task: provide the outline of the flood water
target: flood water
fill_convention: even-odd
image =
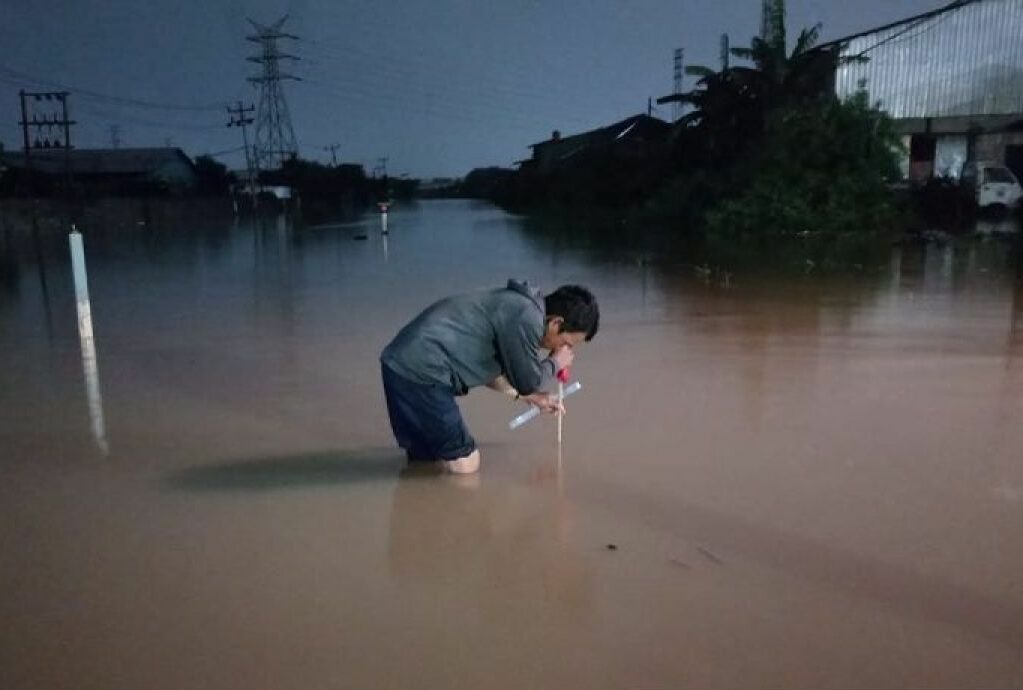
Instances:
[[[83,366],[68,238],[0,231],[0,688],[34,689],[470,688],[1021,687],[1023,679],[1023,296],[1014,260],[1001,241],[895,249],[888,267],[851,276],[708,277],[684,262],[609,251],[539,233],[525,221],[474,201],[433,201],[394,209],[386,239],[375,215],[354,222],[296,228],[286,221],[197,222],[84,233],[97,367]],[[483,388],[462,399],[464,414],[483,451],[482,473],[468,484],[405,469],[390,435],[379,379],[378,353],[402,324],[430,302],[451,293],[502,284],[518,276],[548,288],[571,282],[591,286],[603,308],[600,334],[580,349],[572,372],[585,388],[569,401],[560,466],[553,417],[508,430],[519,404]]]

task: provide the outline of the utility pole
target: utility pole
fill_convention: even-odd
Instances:
[[[245,38],[260,45],[260,54],[246,58],[262,66],[262,75],[248,78],[251,83],[259,84],[260,91],[254,149],[255,165],[264,170],[283,167],[284,162],[297,156],[298,148],[281,82],[288,79],[299,81],[298,77],[281,72],[279,62],[284,59],[299,60],[296,56],[284,53],[279,50],[277,42],[282,39],[299,39],[295,35],[282,32],[281,28],[287,19],[287,14],[271,26],[265,26],[249,19],[256,31],[255,35],[250,35]]]
[[[374,170],[374,177],[380,176],[386,178],[387,176],[387,165],[388,157],[381,157],[377,159],[378,163]]]
[[[337,151],[340,147],[340,145],[335,143],[324,147],[324,150],[330,151],[332,159],[333,165],[335,168],[338,167]]]
[[[120,134],[120,126],[116,124],[109,125],[109,129],[111,140],[111,147],[114,149],[118,149],[121,143]]]
[[[26,171],[26,175],[30,178],[32,169],[31,162],[31,150],[28,131],[28,120],[26,100],[26,94],[24,90],[20,90],[19,93],[22,118],[19,124],[22,125],[23,133],[23,147]]]
[[[720,40],[721,42],[720,54],[721,66],[722,71],[726,71],[729,69],[730,59],[730,45],[729,36],[727,33],[723,33]]]
[[[677,48],[674,52],[673,76],[674,80],[673,89],[673,93],[676,97],[680,96],[682,92],[683,76],[683,48]],[[673,121],[677,121],[682,116],[682,104],[680,100],[675,100],[673,106]]]
[[[229,121],[226,126],[230,127],[235,126],[240,127],[242,131],[249,190],[255,200],[256,193],[255,189],[259,174],[258,159],[255,164],[253,159],[257,158],[254,152],[251,156],[247,135],[247,126],[254,122],[253,118],[246,115],[255,111],[255,106],[244,107],[241,101],[237,101],[234,108],[228,107]]]
[[[71,140],[70,127],[77,123],[69,118],[68,103],[69,92],[29,92],[19,90],[22,120],[18,123],[22,126],[26,173],[30,180],[32,172],[32,150],[56,148],[64,150],[64,160],[66,181],[69,191],[71,179],[70,160]],[[34,140],[30,133],[30,128],[34,130]],[[42,110],[41,117],[35,110]]]

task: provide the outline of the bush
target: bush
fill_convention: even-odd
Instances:
[[[801,237],[821,264],[840,263],[839,252],[888,238],[900,219],[888,183],[897,177],[897,138],[890,119],[879,110],[869,107],[863,93],[846,102],[826,98],[812,107],[780,110],[772,115],[758,151],[749,158],[750,180],[747,185],[714,204],[705,215],[705,230],[709,242],[716,246],[754,241],[768,250],[774,241]]]

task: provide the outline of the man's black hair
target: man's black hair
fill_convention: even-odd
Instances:
[[[587,288],[577,285],[563,285],[545,297],[545,310],[547,319],[560,315],[564,320],[559,332],[582,332],[586,333],[585,341],[590,341],[596,335],[599,325],[599,307],[593,294]]]

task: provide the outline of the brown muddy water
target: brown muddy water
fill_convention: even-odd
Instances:
[[[83,368],[67,239],[0,231],[0,688],[9,689],[500,688],[1021,687],[1023,679],[1023,296],[1012,256],[1001,241],[896,249],[888,267],[856,277],[708,278],[684,264],[594,250],[536,234],[523,220],[470,201],[436,201],[395,209],[385,239],[374,216],[349,224],[303,228],[267,220],[85,233],[98,374],[91,384]],[[503,283],[513,275],[549,287],[575,281],[592,287],[603,306],[601,333],[578,351],[574,373],[585,388],[569,402],[560,475],[552,417],[509,431],[517,404],[488,390],[473,391],[462,407],[483,452],[483,473],[467,485],[405,469],[390,436],[379,381],[377,353],[404,321],[444,294]]]

